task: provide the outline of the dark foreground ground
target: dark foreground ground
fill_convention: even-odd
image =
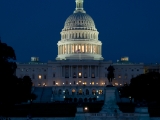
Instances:
[[[76,112],[76,109],[78,104],[76,103],[33,103],[31,104],[16,105],[12,106],[1,106],[0,109],[0,116],[3,115],[1,116],[18,117],[25,117],[29,114],[31,114],[33,118],[34,117],[74,117]],[[95,102],[96,103],[84,103],[83,102],[82,107],[88,107],[88,111],[86,111],[92,113],[96,113],[98,112],[102,109],[103,103],[99,103]],[[121,111],[127,113],[127,112],[129,113],[134,112],[135,105],[134,104],[126,103],[121,104],[123,103],[119,104],[118,104]],[[160,116],[160,107],[156,106],[149,107],[150,116],[155,117]]]

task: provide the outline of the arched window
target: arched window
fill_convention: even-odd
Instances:
[[[72,95],[75,95],[76,91],[75,89],[72,89]]]
[[[66,96],[67,95],[69,95],[69,92],[67,88],[65,91]]]
[[[77,32],[76,34],[76,38],[78,38]]]
[[[89,91],[90,90],[86,89],[86,95],[89,95]]]
[[[94,34],[94,40],[95,38],[95,32]]]
[[[60,89],[59,88],[58,94],[61,95],[62,94],[62,90]]]
[[[92,91],[93,96],[94,95],[96,94],[96,90],[94,88]]]
[[[79,89],[79,95],[82,95],[83,93],[82,89]]]
[[[72,39],[74,39],[74,33],[72,33]]]

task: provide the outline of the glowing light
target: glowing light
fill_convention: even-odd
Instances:
[[[37,77],[40,79],[43,77],[40,75]]]
[[[115,85],[118,85],[118,83],[115,83]]]
[[[85,107],[84,110],[87,111],[88,109],[88,107]]]

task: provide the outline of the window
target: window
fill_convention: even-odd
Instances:
[[[46,79],[46,75],[44,75],[44,79]]]
[[[76,84],[75,80],[74,82],[74,86]]]
[[[101,90],[99,90],[99,94],[103,94],[103,91]]]
[[[95,74],[93,72],[92,74],[92,78],[95,78]]]
[[[80,79],[82,77],[82,73],[80,73],[78,75]]]
[[[127,79],[127,74],[125,74],[125,79]]]
[[[119,75],[118,77],[120,80],[121,76],[121,75]]]
[[[41,86],[41,83],[39,83],[38,86]]]
[[[37,77],[40,79],[42,79],[42,76],[40,75]]]
[[[136,70],[139,71],[139,69]]]
[[[24,70],[25,69],[21,69],[22,73]]]
[[[92,82],[92,85],[94,85],[94,82]]]
[[[85,72],[84,77],[85,78],[87,78],[87,74]]]
[[[76,73],[74,73],[73,76],[73,78],[76,78]]]
[[[55,85],[55,81],[53,81],[53,85]]]
[[[66,81],[66,85],[68,85],[68,81]]]
[[[53,77],[55,77],[55,73],[53,73]]]

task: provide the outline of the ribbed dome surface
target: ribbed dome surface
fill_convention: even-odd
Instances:
[[[78,12],[76,13],[74,13],[68,17],[65,23],[64,30],[81,29],[79,30],[84,29],[95,30],[96,29],[95,26],[93,19],[87,14],[86,13]]]

